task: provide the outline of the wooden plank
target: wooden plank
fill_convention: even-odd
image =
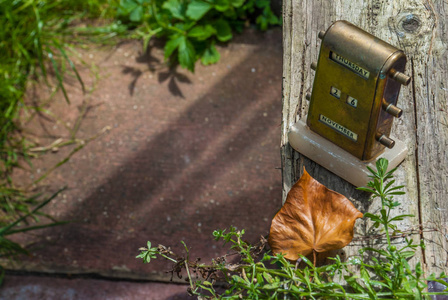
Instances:
[[[411,51],[413,56],[411,61],[412,65],[414,97],[413,98],[416,115],[416,168],[418,176],[418,187],[421,210],[421,223],[436,226],[442,232],[433,232],[424,234],[427,247],[424,253],[428,267],[431,271],[439,272],[447,270],[447,247],[448,199],[448,120],[447,116],[448,108],[448,59],[447,55],[448,31],[448,3],[444,1],[426,1],[423,8],[417,16],[421,20],[423,16],[427,22],[421,22],[421,27],[414,32],[415,40],[419,41],[416,46],[410,42],[412,36],[407,40],[403,42],[403,46]]]
[[[384,40],[404,50],[409,58],[406,72],[413,80],[410,86],[402,88],[398,104],[405,111],[401,119],[396,120],[392,130],[393,134],[406,143],[409,149],[409,154],[396,173],[397,184],[406,185],[406,196],[397,198],[402,204],[397,212],[415,214],[416,218],[407,220],[400,225],[403,229],[423,223],[426,227],[431,220],[445,233],[448,216],[447,190],[448,178],[448,154],[445,150],[448,145],[448,107],[447,40],[447,30],[448,4],[443,1],[421,1],[411,0],[379,1],[343,0],[333,1],[285,0],[283,5],[284,33],[283,109],[281,154],[283,170],[283,200],[295,181],[300,177],[303,167],[315,178],[327,186],[347,196],[363,212],[375,212],[379,206],[378,200],[369,201],[369,195],[356,191],[354,187],[296,152],[289,146],[287,135],[289,129],[297,120],[305,117],[308,107],[305,93],[311,89],[314,74],[309,66],[318,56],[320,42],[317,38],[317,33],[328,28],[334,21],[343,19],[353,23]],[[421,235],[426,240],[427,247],[421,258],[430,272],[446,270],[446,237],[439,232],[426,232]],[[356,230],[358,234],[368,234],[369,223],[358,222]],[[350,253],[356,252],[356,246],[346,250]]]

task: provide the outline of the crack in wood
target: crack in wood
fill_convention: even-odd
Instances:
[[[302,53],[302,58],[301,71],[302,69],[301,76],[301,80],[299,92],[299,97],[295,112],[295,122],[297,122],[302,116],[302,105],[304,90],[305,82],[305,78],[306,58],[306,51],[307,45],[308,44],[304,43]],[[300,115],[300,118],[298,118],[298,115]]]
[[[420,183],[419,162],[419,158],[418,121],[418,115],[416,91],[415,82],[415,76],[414,59],[412,58],[410,59],[411,67],[412,89],[412,98],[414,107],[415,137],[416,144],[415,149],[415,166],[416,170],[417,192],[417,198],[418,220],[419,224],[422,224],[422,210],[421,205],[422,207],[421,194]],[[423,264],[426,269],[426,256],[425,249],[421,248]],[[420,232],[420,240],[424,240],[423,232]]]

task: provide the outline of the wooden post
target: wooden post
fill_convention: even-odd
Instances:
[[[400,223],[400,229],[415,228],[422,224],[424,228],[437,228],[437,231],[423,232],[412,237],[418,240],[422,237],[427,247],[416,257],[426,265],[428,273],[447,271],[448,177],[448,2],[440,0],[429,1],[405,0],[382,1],[376,0],[364,1],[358,0],[316,1],[312,0],[283,0],[283,41],[284,51],[283,74],[283,110],[281,151],[283,171],[283,200],[291,187],[303,172],[303,166],[316,179],[328,187],[347,196],[363,212],[376,212],[379,206],[378,199],[371,201],[368,194],[356,191],[355,187],[294,151],[289,145],[287,135],[289,129],[297,120],[305,117],[308,107],[305,95],[311,88],[314,74],[310,69],[310,64],[317,59],[321,42],[317,37],[318,32],[326,29],[336,20],[346,20],[374,35],[403,50],[408,57],[406,73],[412,77],[411,85],[402,88],[398,104],[404,111],[403,116],[394,123],[392,133],[407,144],[410,153],[396,171],[396,184],[405,186],[406,195],[397,198],[402,204],[399,208],[399,213],[414,213],[415,217]],[[368,235],[369,225],[366,221],[359,221],[356,230],[358,235]],[[347,255],[354,254],[360,243],[354,241],[354,246],[346,248]]]

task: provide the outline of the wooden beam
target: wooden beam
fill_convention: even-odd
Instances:
[[[299,119],[304,119],[307,112],[308,104],[304,94],[311,89],[314,74],[310,69],[311,62],[317,59],[321,42],[317,37],[318,32],[327,29],[335,20],[347,20],[393,45],[404,50],[408,57],[406,73],[412,77],[412,83],[407,87],[402,87],[398,105],[404,112],[402,117],[394,123],[392,133],[407,144],[410,153],[395,173],[397,184],[406,186],[406,195],[396,198],[402,203],[397,213],[409,213],[417,216],[401,223],[399,228],[404,229],[422,224],[424,228],[437,228],[437,231],[425,232],[414,237],[424,239],[427,248],[416,258],[426,264],[427,271],[439,273],[447,270],[448,178],[448,10],[448,1],[426,1],[406,0],[382,1],[340,0],[336,1],[284,0],[283,7],[283,34],[284,52],[283,75],[283,110],[281,151],[283,171],[283,200],[293,184],[300,176],[304,167],[315,178],[328,187],[347,196],[363,212],[376,212],[380,205],[377,198],[371,201],[368,194],[359,192],[350,184],[294,151],[289,145],[287,135],[290,127]],[[363,221],[359,221],[356,230],[358,235],[369,234],[370,223]],[[354,254],[362,242],[346,249],[347,255]]]

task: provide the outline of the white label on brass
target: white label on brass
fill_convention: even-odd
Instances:
[[[356,108],[358,103],[358,100],[350,96],[348,96],[346,103],[350,105],[351,106]]]
[[[330,92],[330,94],[338,99],[340,99],[341,95],[341,91],[338,89],[332,86]]]
[[[341,125],[328,118],[321,114],[319,116],[319,120],[323,123],[342,134],[351,139],[354,141],[357,141],[358,135]]]
[[[331,59],[345,66],[359,75],[364,78],[367,79],[369,78],[370,72],[366,70],[354,63],[350,61],[345,58],[334,52],[331,52]]]

